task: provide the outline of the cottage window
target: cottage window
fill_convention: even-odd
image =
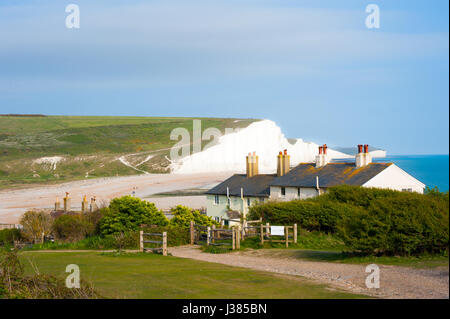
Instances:
[[[297,194],[300,199],[301,192],[301,188],[298,188],[297,190]]]
[[[286,195],[286,191],[285,187],[281,187],[281,195],[284,196]]]
[[[214,200],[214,204],[217,205],[219,204],[219,195],[215,195]]]
[[[250,198],[247,198],[247,205],[248,207],[252,204],[250,202]]]

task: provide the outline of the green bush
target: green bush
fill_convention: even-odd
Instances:
[[[214,225],[219,226],[219,224],[210,217],[202,214],[197,210],[193,210],[185,206],[178,205],[170,210],[173,215],[169,222],[171,226],[172,225],[188,228],[190,227],[190,221],[194,221],[195,224],[205,226],[210,226]]]
[[[141,225],[155,225],[164,226],[168,224],[168,221],[164,214],[152,203],[147,202],[131,196],[124,196],[122,197],[113,199],[107,209],[105,209],[104,214],[99,223],[100,231],[102,235],[116,234],[139,230]]]
[[[95,231],[95,225],[87,220],[84,216],[80,215],[71,215],[65,214],[56,218],[53,223],[52,228],[52,232],[56,238],[56,239],[67,242],[73,242],[81,240],[87,236],[92,235]]]
[[[367,254],[400,255],[419,255],[425,253],[440,253],[448,250],[449,234],[449,198],[448,193],[440,193],[437,189],[429,190],[424,194],[402,192],[383,189],[358,187],[345,185],[328,188],[325,194],[312,199],[283,202],[271,202],[250,207],[249,219],[257,219],[262,216],[264,222],[268,222],[274,225],[290,225],[297,223],[300,227],[309,231],[318,231],[336,233],[350,250]]]
[[[248,219],[259,219],[261,216],[264,221],[274,225],[291,225],[296,224],[300,227],[312,231],[335,232],[338,221],[348,211],[352,209],[350,205],[339,203],[333,203],[325,201],[303,200],[295,200],[287,202],[271,202],[264,204],[251,206]]]
[[[339,229],[338,234],[350,249],[368,254],[387,255],[418,255],[426,253],[440,253],[448,250],[449,236],[449,214],[448,201],[424,195],[409,193],[401,193],[391,197],[379,198],[372,201],[367,208],[354,210],[343,219]]]
[[[14,241],[20,241],[24,239],[20,230],[15,228],[10,228],[12,229],[6,229],[0,230],[0,245],[10,245],[14,244]]]

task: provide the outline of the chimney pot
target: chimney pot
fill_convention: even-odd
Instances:
[[[284,150],[284,155],[287,155],[287,149]]]
[[[323,154],[323,147],[321,146],[319,146],[319,154]]]
[[[362,153],[363,145],[359,144],[358,147],[358,153]]]
[[[366,143],[364,146],[364,153],[368,153],[368,146]]]
[[[323,146],[323,154],[327,154],[327,146],[325,143]]]

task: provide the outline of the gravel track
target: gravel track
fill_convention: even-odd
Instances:
[[[356,293],[382,298],[397,299],[449,299],[449,267],[439,267],[431,269],[419,269],[396,266],[380,265],[380,288],[367,289],[365,285],[366,277],[370,274],[365,272],[366,265],[348,264],[310,261],[286,257],[267,257],[256,251],[242,251],[224,254],[215,254],[205,253],[195,246],[169,247],[169,251],[173,256],[193,259],[270,272],[306,277],[322,284]]]

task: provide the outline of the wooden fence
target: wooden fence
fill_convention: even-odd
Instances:
[[[161,251],[164,256],[167,256],[167,232],[159,233],[145,233],[141,229],[140,234],[140,251],[143,252],[150,251],[154,252],[157,251]],[[150,240],[145,240],[144,238],[145,236],[158,237],[162,237],[162,241]],[[145,243],[159,244],[162,246],[160,247],[153,248],[151,247],[145,247]]]
[[[231,250],[240,249],[240,232],[239,227],[234,227],[230,229],[222,228],[216,228],[216,225],[208,226],[197,225],[191,220],[190,229],[190,241],[191,245],[204,243],[208,246],[230,246]]]
[[[272,235],[271,232],[271,226],[268,222],[266,225],[260,225],[260,232],[261,244],[264,244],[264,242],[285,242],[287,248],[289,246],[289,242],[293,243],[297,243],[297,223],[292,226],[277,226],[280,227],[284,227],[284,239],[273,239],[273,236],[277,236],[274,238],[279,238],[282,236],[278,235]],[[292,236],[289,235],[289,230],[291,230],[292,228]],[[292,240],[289,239],[292,238]]]

